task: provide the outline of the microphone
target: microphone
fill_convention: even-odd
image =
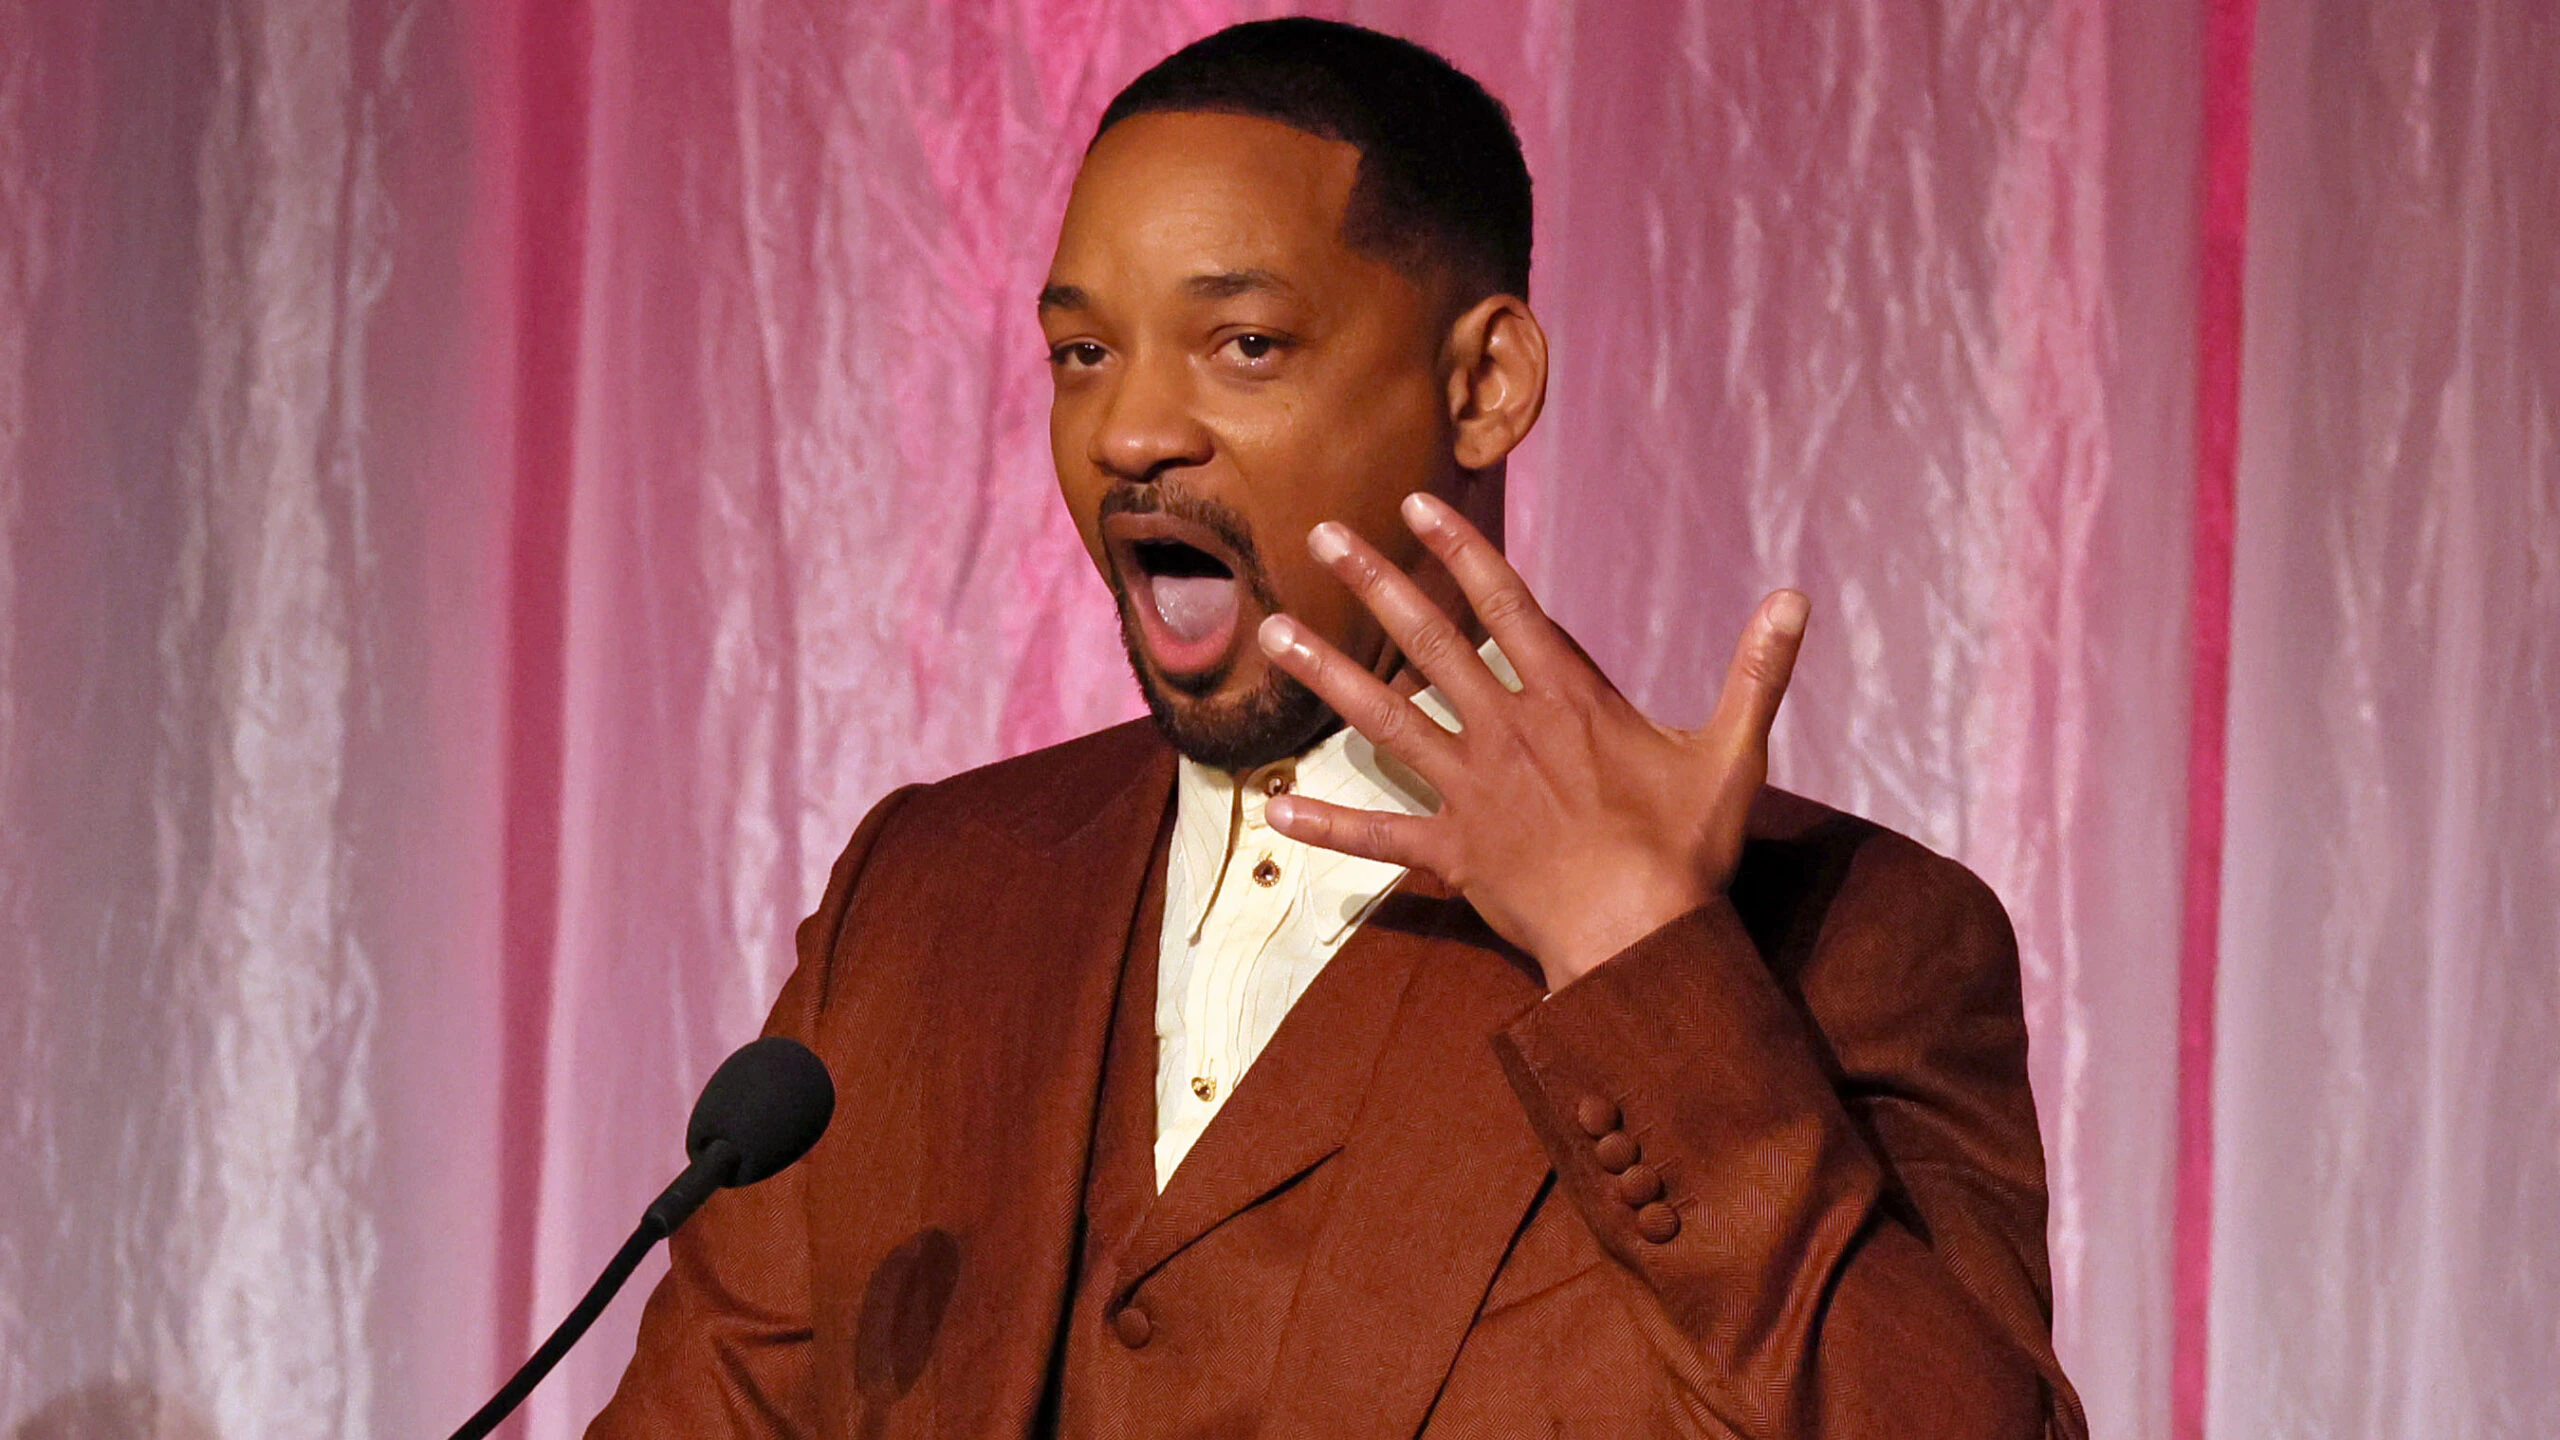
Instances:
[[[818,1141],[833,1115],[835,1092],[823,1063],[808,1048],[787,1037],[769,1036],[740,1048],[717,1068],[696,1102],[687,1129],[688,1167],[647,1207],[637,1228],[571,1312],[497,1394],[454,1433],[452,1440],[482,1440],[510,1415],[590,1327],[652,1247],[680,1227],[716,1190],[754,1184],[792,1165]]]

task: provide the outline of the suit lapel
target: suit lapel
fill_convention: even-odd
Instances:
[[[1341,1149],[1367,1091],[1418,951],[1407,936],[1363,926],[1319,972],[1177,1169],[1120,1254],[1111,1295],[1115,1305],[1125,1300],[1154,1271],[1203,1235]]]
[[[1329,1218],[1310,1255],[1274,1373],[1264,1434],[1410,1438],[1421,1428],[1490,1284],[1551,1168],[1495,1058],[1490,1036],[1541,997],[1525,960],[1493,937],[1469,907],[1424,882],[1412,882],[1373,916],[1368,927],[1402,935],[1413,954],[1411,973],[1340,1154],[1331,1162],[1344,1167]]]
[[[922,1116],[942,1134],[924,1148],[920,1212],[957,1239],[961,1263],[929,1380],[934,1434],[952,1440],[1029,1433],[1050,1365],[1051,1349],[1069,1294],[1107,1035],[1138,904],[1167,814],[1173,779],[1173,755],[1158,743],[1112,758],[1126,765],[1099,809],[1031,805],[990,844],[974,846],[981,873],[953,877],[972,889],[965,903],[935,906],[947,916],[929,950],[934,1002],[916,1017],[934,1061],[925,1067]]]

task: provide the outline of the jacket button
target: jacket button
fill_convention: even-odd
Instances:
[[[1134,1350],[1144,1347],[1152,1337],[1152,1322],[1146,1312],[1133,1303],[1118,1310],[1113,1317],[1112,1326],[1118,1338],[1128,1348]]]
[[[1667,1243],[1678,1235],[1681,1225],[1676,1213],[1667,1203],[1655,1202],[1644,1206],[1636,1214],[1636,1225],[1639,1233],[1646,1241],[1657,1244]]]
[[[1577,1122],[1587,1135],[1595,1139],[1605,1136],[1620,1127],[1620,1112],[1614,1104],[1605,1098],[1597,1096],[1587,1096],[1578,1103],[1575,1112]]]
[[[1612,1174],[1619,1174],[1626,1171],[1637,1162],[1641,1154],[1639,1144],[1622,1131],[1613,1131],[1600,1138],[1594,1145],[1595,1157],[1602,1168]]]
[[[1652,1165],[1636,1164],[1619,1175],[1615,1186],[1622,1201],[1631,1207],[1643,1207],[1661,1198],[1665,1186],[1658,1171]]]

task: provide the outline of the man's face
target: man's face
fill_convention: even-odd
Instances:
[[[1332,720],[1322,703],[1267,661],[1253,639],[1260,620],[1282,609],[1382,675],[1395,661],[1373,617],[1305,551],[1305,535],[1319,520],[1341,521],[1409,569],[1427,555],[1396,517],[1401,497],[1419,488],[1445,492],[1454,475],[1439,318],[1425,289],[1386,261],[1350,249],[1340,236],[1360,157],[1356,148],[1259,118],[1185,113],[1135,116],[1108,130],[1083,164],[1069,202],[1040,312],[1055,375],[1050,438],[1062,491],[1088,552],[1117,599],[1132,664],[1156,720],[1186,755],[1237,770],[1297,752]]]

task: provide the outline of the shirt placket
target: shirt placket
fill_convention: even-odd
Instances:
[[[1256,998],[1261,972],[1279,938],[1302,877],[1296,847],[1265,824],[1263,807],[1270,796],[1288,790],[1294,770],[1284,765],[1248,776],[1237,794],[1235,819],[1216,897],[1192,958],[1184,1021],[1194,1060],[1188,1086],[1196,1102],[1206,1107],[1203,1120],[1223,1103],[1257,1045],[1260,1007]]]

